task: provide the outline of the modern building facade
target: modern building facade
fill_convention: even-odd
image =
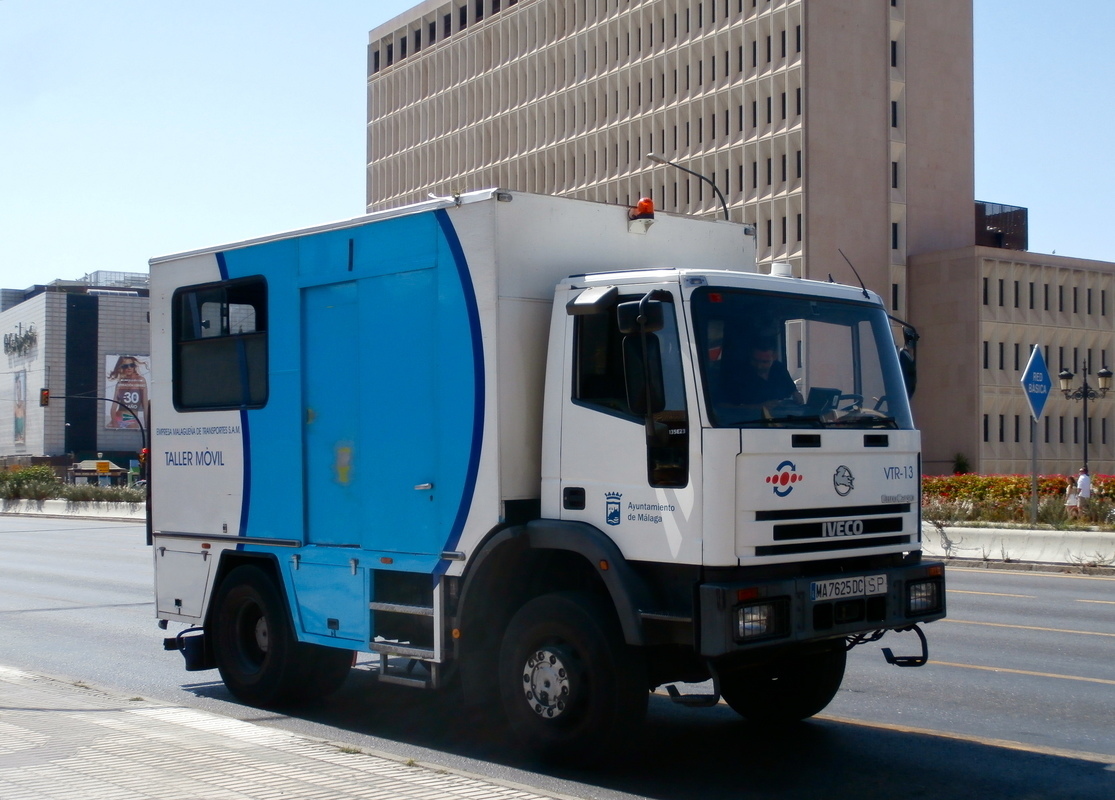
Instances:
[[[914,399],[915,414],[922,431],[926,473],[950,473],[960,456],[976,472],[1001,474],[1030,473],[1033,454],[1030,407],[1020,382],[1034,346],[1041,346],[1053,388],[1037,426],[1037,468],[1043,474],[1075,472],[1082,462],[1085,425],[1082,401],[1066,399],[1058,388],[1058,374],[1065,369],[1074,374],[1073,389],[1082,386],[1086,368],[1090,386],[1097,387],[1096,372],[1115,363],[1115,264],[1009,249],[979,246],[911,257],[910,311],[925,344],[919,349],[919,390]],[[1088,403],[1089,465],[1094,474],[1115,472],[1115,393]]]
[[[432,0],[428,0],[370,32],[368,56],[367,209],[374,210],[488,186],[630,204],[648,194],[662,210],[711,216],[725,213],[718,194],[700,179],[645,158],[652,152],[715,181],[731,219],[755,224],[760,266],[788,260],[798,276],[855,284],[858,276],[885,299],[893,316],[912,321],[922,335],[914,406],[923,435],[925,472],[949,472],[960,461],[981,472],[1029,472],[1028,410],[1019,380],[1032,344],[1042,343],[1054,374],[1066,365],[1080,378],[1085,360],[1093,373],[1115,354],[1113,265],[1026,253],[1026,209],[974,202],[973,0]],[[1076,471],[1081,457],[1082,408],[1054,392],[1039,431],[1039,468],[1044,472]],[[1115,471],[1113,397],[1090,405],[1092,471]]]
[[[126,468],[142,447],[147,399],[147,378],[149,371],[149,303],[146,274],[99,271],[73,281],[60,280],[22,290],[0,289],[0,328],[4,333],[5,382],[0,384],[0,464],[12,466],[46,462],[62,467],[82,460],[103,458]],[[118,403],[95,399],[104,398],[141,410],[138,420]],[[49,405],[40,406],[40,391],[50,391]]]
[[[788,260],[803,277],[856,281],[842,253],[900,317],[906,311],[907,255],[970,245],[972,241],[973,159],[972,0],[722,0],[429,0],[370,33],[369,58],[367,208],[373,210],[490,185],[625,204],[650,195],[660,209],[715,217],[723,212],[718,196],[705,182],[645,158],[650,151],[715,180],[732,219],[756,224],[760,264]]]

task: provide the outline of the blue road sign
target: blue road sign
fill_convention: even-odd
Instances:
[[[1027,398],[1034,420],[1039,420],[1041,416],[1052,386],[1041,347],[1035,345],[1020,381]]]

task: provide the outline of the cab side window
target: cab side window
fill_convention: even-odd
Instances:
[[[628,396],[623,353],[625,336],[620,332],[615,306],[604,312],[577,316],[574,323],[574,358],[572,397],[575,403],[639,423],[644,421],[643,414],[632,409]],[[688,416],[679,337],[673,303],[667,302],[664,311],[664,328],[648,335],[656,338],[661,359],[665,406],[652,414],[659,436],[647,445],[648,483],[656,487],[681,487],[688,483]],[[639,300],[639,296],[618,297],[618,303]],[[628,338],[639,334],[628,334]]]

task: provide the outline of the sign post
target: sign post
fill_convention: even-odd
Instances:
[[[1041,346],[1034,345],[1020,382],[1030,407],[1032,416],[1030,425],[1032,450],[1031,523],[1036,525],[1037,519],[1038,497],[1037,463],[1037,423],[1040,418],[1052,387]]]

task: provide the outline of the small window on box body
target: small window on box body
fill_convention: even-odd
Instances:
[[[208,410],[261,407],[266,404],[268,392],[267,367],[267,287],[263,277],[251,278],[182,288],[176,291],[173,301],[173,351],[174,405],[178,410]]]

